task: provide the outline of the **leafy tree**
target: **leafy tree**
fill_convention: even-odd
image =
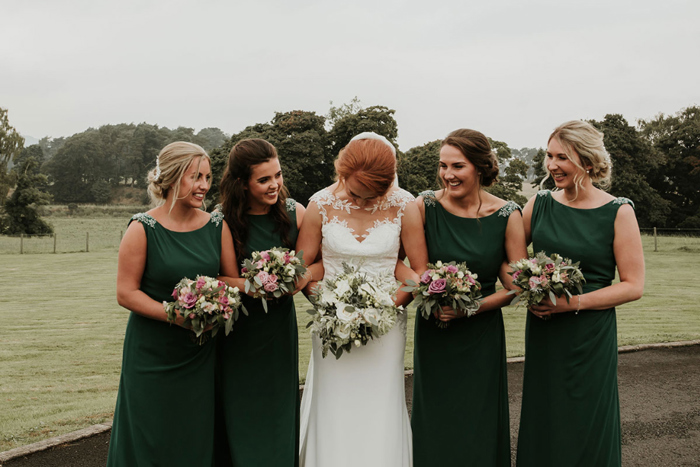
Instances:
[[[36,208],[50,203],[52,197],[47,193],[42,191],[37,187],[46,185],[47,179],[45,175],[38,173],[38,161],[32,157],[23,160],[20,165],[16,166],[17,178],[17,185],[11,197],[6,200],[4,204],[5,215],[0,223],[4,234],[15,235],[20,234],[33,235],[53,233],[52,227],[40,218]]]
[[[505,200],[511,200],[522,206],[527,202],[527,198],[518,193],[522,190],[523,179],[526,179],[528,167],[526,163],[519,159],[513,158],[511,150],[506,143],[489,139],[491,145],[497,156],[500,172],[497,183],[485,190]]]
[[[67,139],[65,143],[57,153],[54,158],[47,163],[45,167],[49,177],[49,181],[52,182],[51,191],[57,201],[66,203],[75,202],[81,203],[95,200],[91,190],[96,181],[103,179],[101,166],[104,160],[100,145],[100,136],[96,130],[90,129],[84,132],[74,135]]]
[[[534,170],[533,175],[535,175],[530,185],[534,188],[539,188],[547,174],[544,164],[546,152],[543,148],[538,149],[536,154],[533,158],[532,166]],[[554,189],[556,185],[553,179],[550,176],[544,183],[543,189]]]
[[[648,179],[650,185],[666,200],[671,204],[672,209],[667,219],[667,226],[685,228],[700,228],[700,157],[700,107],[694,106],[683,109],[672,116],[659,115],[654,119],[640,122],[642,133],[653,146],[665,159],[658,171],[651,170]]]
[[[434,140],[434,141],[410,149],[405,153],[400,155],[397,169],[400,186],[414,195],[426,190],[436,190],[441,187],[437,179],[438,175],[438,171],[439,153],[441,145],[441,140]]]
[[[199,145],[208,152],[208,153],[224,144],[230,137],[218,128],[209,127],[211,128],[202,128],[194,137],[194,142]]]
[[[239,141],[246,138],[262,138],[275,146],[279,154],[286,185],[292,197],[305,205],[311,195],[332,182],[333,167],[332,158],[329,150],[328,135],[324,127],[325,118],[312,112],[301,111],[278,112],[270,123],[262,123],[247,127],[238,134],[234,134],[226,144],[211,152],[212,162],[212,171],[215,175],[210,192],[218,203],[220,178],[227,164],[230,150]]]
[[[594,126],[604,133],[604,144],[611,156],[612,164],[612,183],[610,191],[613,195],[628,197],[634,201],[637,217],[641,226],[663,226],[672,209],[670,203],[662,198],[659,194],[646,180],[658,170],[663,161],[659,154],[644,137],[619,114],[607,114],[602,121],[590,121]]]
[[[326,116],[326,125],[329,130],[333,128],[337,121],[349,115],[357,114],[363,108],[360,101],[356,95],[349,103],[337,107],[333,106],[333,102],[330,100],[330,109]]]
[[[171,132],[166,128],[159,128],[158,126],[145,123],[140,123],[134,130],[130,147],[130,151],[126,159],[125,181],[132,186],[146,187],[147,171],[154,167],[158,155],[160,151],[171,139]]]
[[[38,163],[34,165],[32,169],[37,173],[39,173],[39,169],[41,165],[44,161],[44,152],[39,144],[35,144],[24,148],[15,156],[14,161],[15,165],[18,166],[22,165],[27,159],[32,158]]]
[[[14,184],[13,175],[8,173],[8,168],[9,164],[24,146],[24,138],[10,125],[8,117],[8,110],[0,108],[0,201],[6,198],[9,190]]]
[[[393,116],[396,111],[383,106],[374,106],[359,110],[355,113],[347,113],[336,120],[332,128],[329,132],[332,153],[336,156],[341,149],[350,142],[351,138],[360,133],[370,131],[384,136],[396,146],[396,139],[398,135],[398,126],[396,121]]]

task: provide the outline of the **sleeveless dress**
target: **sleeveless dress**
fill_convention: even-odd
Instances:
[[[248,317],[241,313],[229,336],[218,333],[220,362],[219,376],[218,413],[226,428],[217,430],[216,466],[284,467],[297,465],[298,460],[298,415],[299,393],[298,356],[298,334],[295,306],[293,296],[284,296],[277,300],[268,302],[268,313],[264,311],[261,300],[242,294],[243,303],[248,311]],[[272,214],[248,216],[249,228],[245,254],[284,246]],[[289,198],[286,203],[291,226],[289,238],[293,245],[297,238],[296,202]]]
[[[620,421],[617,376],[617,337],[615,308],[553,314],[549,320],[542,320],[528,312],[526,320],[526,339],[522,407],[518,442],[517,465],[522,466],[593,466],[600,467],[621,465]],[[569,207],[554,200],[549,189],[537,193],[531,220],[531,228],[534,252],[557,253],[579,262],[586,281],[583,287],[584,293],[610,286],[615,276],[616,266],[613,249],[615,219],[620,205],[633,203],[627,198],[618,198],[598,208],[580,209]]]
[[[169,323],[150,319],[132,312],[129,318],[125,335],[121,376],[111,435],[107,465],[112,467],[165,466],[213,466],[215,400],[215,339],[210,339],[201,346],[194,343],[194,332]],[[218,213],[211,214],[211,221],[201,228],[190,232],[177,232],[166,229],[147,213],[133,215],[131,222],[137,221],[143,224],[147,239],[147,258],[140,289],[157,302],[172,301],[171,294],[175,285],[184,277],[194,279],[197,275],[218,276],[220,264],[223,215]]]
[[[321,343],[317,335],[312,335],[312,350],[301,407],[300,465],[306,467],[395,467],[411,466],[411,433],[404,392],[404,356],[406,337],[406,314],[401,313],[394,328],[378,339],[372,340],[365,346],[355,348],[337,360],[331,353],[324,359],[321,353]],[[342,272],[342,262],[352,263],[371,274],[394,272],[400,245],[401,221],[405,207],[413,200],[413,196],[401,189],[391,192],[387,198],[366,210],[371,211],[374,224],[361,236],[353,231],[352,210],[360,208],[337,198],[327,188],[312,196],[310,202],[316,203],[322,216],[322,255],[326,278]]]
[[[450,326],[444,329],[438,328],[434,315],[428,321],[417,312],[414,345],[414,377],[412,419],[413,441],[413,459],[415,467],[450,466],[510,466],[510,437],[505,337],[502,309],[497,309],[450,321]],[[511,201],[492,214],[478,219],[459,217],[445,210],[433,192],[423,192],[425,211],[425,231],[430,262],[464,262],[471,271],[477,273],[484,297],[495,293],[495,286],[502,263],[507,260],[505,245],[506,228],[510,215],[520,207]]]

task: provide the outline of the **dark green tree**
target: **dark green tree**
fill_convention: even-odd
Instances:
[[[56,201],[67,203],[73,202],[82,203],[95,201],[92,190],[94,184],[102,179],[103,171],[101,167],[104,161],[100,145],[100,136],[97,130],[90,129],[86,131],[67,138],[65,143],[53,158],[45,164],[45,169],[48,173],[51,184],[51,191]]]
[[[22,149],[24,145],[24,138],[10,125],[8,117],[8,110],[0,107],[0,202],[6,198],[10,188],[15,184],[14,174],[10,174],[8,170],[9,164]]]
[[[528,167],[526,163],[519,159],[513,157],[511,150],[506,143],[499,141],[493,140],[489,138],[492,148],[496,153],[498,161],[500,172],[497,182],[486,190],[494,195],[506,200],[510,200],[515,202],[522,206],[527,202],[527,198],[520,194],[522,190],[523,181],[527,176]]]
[[[14,168],[17,173],[17,184],[13,193],[4,203],[4,209],[5,213],[1,223],[3,234],[16,235],[20,234],[31,235],[48,234],[53,232],[52,226],[42,220],[37,211],[38,206],[49,204],[52,196],[38,188],[47,184],[47,179],[45,175],[38,173],[38,161],[32,157],[25,159]]]
[[[32,169],[38,174],[41,165],[44,161],[44,152],[39,144],[35,144],[24,148],[15,156],[14,160],[14,164],[18,166],[22,165],[25,161],[32,157],[35,161],[37,163],[33,165]]]
[[[671,116],[660,115],[651,120],[640,122],[642,133],[664,159],[659,171],[651,171],[648,179],[651,186],[666,200],[671,204],[672,209],[667,218],[667,226],[685,228],[700,228],[700,107],[694,106],[684,109]]]
[[[391,142],[396,146],[396,139],[398,135],[398,126],[396,121],[393,116],[396,111],[383,106],[374,106],[363,109],[361,109],[355,113],[348,113],[337,119],[328,134],[330,140],[332,153],[336,156],[341,149],[350,142],[351,138],[360,133],[371,131],[386,137]]]
[[[230,137],[218,128],[211,127],[201,129],[195,136],[193,142],[199,145],[209,153],[213,150],[223,145]]]
[[[615,196],[622,196],[632,199],[635,203],[636,214],[640,225],[644,227],[663,226],[672,209],[669,201],[662,198],[659,194],[647,181],[659,168],[663,162],[663,158],[642,135],[635,127],[629,125],[622,115],[616,114],[607,114],[602,121],[590,121],[594,126],[604,133],[604,144],[611,156],[612,164],[612,182],[609,192]]]
[[[547,175],[544,163],[546,155],[546,150],[539,148],[533,159],[532,165],[534,178],[530,185],[534,188],[540,188],[540,186]],[[541,189],[554,189],[556,185],[553,179],[550,177],[546,179]]]
[[[441,140],[434,140],[434,141],[410,149],[405,153],[399,154],[398,165],[397,169],[399,181],[401,187],[416,196],[421,192],[427,190],[436,190],[440,188],[438,180],[438,169],[439,155],[441,144]]]

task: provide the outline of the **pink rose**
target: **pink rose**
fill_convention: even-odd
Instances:
[[[262,284],[266,284],[268,282],[268,278],[269,274],[268,273],[264,271],[260,271],[256,276],[260,281]]]
[[[464,278],[472,285],[474,285],[476,282],[472,276],[468,275]]]
[[[540,276],[539,280],[542,287],[546,287],[548,284],[548,280],[547,278],[544,274]]]
[[[456,266],[452,265],[448,265],[446,269],[448,273],[453,273],[453,274],[458,272],[458,268]]]
[[[206,284],[206,282],[204,278],[201,277],[197,280],[196,285],[196,289],[199,290]]]
[[[269,274],[268,277],[268,283],[277,283],[278,279],[278,277],[274,274]]]
[[[270,256],[268,252],[266,251],[264,251],[260,253],[261,257],[267,262],[268,261],[270,261]]]
[[[289,258],[291,258],[288,252],[285,252],[285,254],[283,260],[285,265],[289,263],[291,259]]]
[[[513,280],[517,280],[517,279],[522,272],[521,270],[516,270],[513,274]]]
[[[420,279],[420,282],[424,284],[428,284],[430,282],[431,278],[432,270],[426,270],[422,275]]]
[[[533,290],[539,288],[540,282],[539,278],[535,276],[534,276],[530,278],[528,284],[531,290]]]
[[[248,269],[244,267],[241,269],[241,273],[247,273],[248,271]]]
[[[438,294],[444,292],[446,288],[446,280],[441,278],[431,282],[428,288],[428,292],[431,294]]]
[[[277,290],[278,289],[278,285],[276,283],[272,282],[269,282],[264,284],[264,290],[267,292],[273,292]]]
[[[192,308],[196,303],[197,302],[197,298],[198,297],[193,294],[188,292],[185,296],[181,298],[182,303],[183,301],[183,306],[188,309]]]
[[[257,269],[262,269],[264,266],[264,262],[265,261],[261,260],[257,262],[256,261],[255,265]]]
[[[555,270],[555,266],[554,263],[549,263],[545,265],[545,271],[550,273],[554,271]]]
[[[222,287],[226,285],[225,282],[221,281],[218,281],[218,287]]]
[[[177,287],[176,289],[175,287],[171,295],[173,298],[177,300],[179,295]]]
[[[219,303],[225,306],[226,306],[229,304],[229,300],[227,296],[223,296],[219,298]]]

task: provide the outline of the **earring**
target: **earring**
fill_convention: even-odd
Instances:
[[[585,173],[590,174],[590,169],[585,171],[587,172]]]

